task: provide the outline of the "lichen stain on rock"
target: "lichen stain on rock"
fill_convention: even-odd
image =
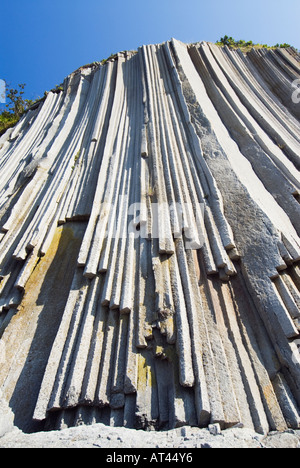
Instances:
[[[51,245],[45,255],[37,263],[26,285],[24,296],[16,314],[7,327],[2,337],[6,347],[6,361],[0,371],[0,385],[3,389],[3,393],[15,413],[20,414],[15,423],[23,430],[32,430],[31,426],[27,428],[27,421],[31,421],[32,414],[45,368],[53,342],[59,326],[73,278],[78,253],[86,224],[78,223],[69,224],[56,229]]]
[[[274,393],[274,389],[271,383],[268,384],[263,387],[262,388],[264,397],[268,406],[271,410],[272,411],[273,409],[273,417],[274,421],[273,423],[274,427],[271,429],[279,431],[283,431],[287,430],[287,426],[282,415],[278,407],[278,403],[276,399],[276,397]]]
[[[155,373],[152,366],[147,363],[147,359],[144,355],[140,354],[138,354],[138,391],[146,391],[146,387],[152,388],[156,386],[156,382]]]
[[[63,228],[59,227],[56,231],[52,242],[45,256],[41,257],[36,266],[26,286],[24,297],[22,302],[20,306],[20,312],[22,311],[26,313],[31,305],[37,305],[38,298],[38,294],[42,287],[46,274],[52,263],[55,257],[58,252],[60,241],[62,237]]]
[[[67,265],[72,262],[73,251],[76,254],[80,246],[81,239],[75,236],[73,228],[66,225],[58,227],[55,232],[52,242],[45,256],[41,257],[31,275],[26,285],[24,297],[20,305],[18,314],[15,316],[15,320],[19,319],[23,314],[29,315],[33,307],[41,305],[44,301],[44,298],[52,288],[43,289],[46,280],[52,279],[51,284],[55,290],[64,291],[66,278],[65,274],[68,270]]]

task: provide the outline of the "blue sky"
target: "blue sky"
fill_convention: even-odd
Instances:
[[[82,65],[103,59],[118,51],[135,49],[144,44],[159,43],[174,37],[184,42],[193,42],[205,40],[214,42],[226,34],[238,39],[243,39],[273,45],[278,42],[288,42],[300,50],[300,36],[299,32],[300,0],[250,0],[227,1],[221,0],[206,1],[198,0],[29,0],[1,0],[0,9],[0,78],[16,87],[18,83],[26,83],[26,97],[32,99],[42,96],[44,92],[60,84],[67,75]]]

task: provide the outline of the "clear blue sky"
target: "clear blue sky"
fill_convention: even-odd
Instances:
[[[226,34],[235,38],[273,45],[278,42],[288,42],[300,50],[300,0],[234,0],[230,1],[218,0],[42,0],[1,0],[0,9],[0,77],[15,87],[20,83],[27,83],[25,97],[32,99],[43,95],[45,91],[50,89],[61,83],[66,76],[80,66],[106,58],[111,54],[123,50],[135,49],[144,44],[159,43],[174,37],[184,42],[194,42],[204,40],[214,42]]]

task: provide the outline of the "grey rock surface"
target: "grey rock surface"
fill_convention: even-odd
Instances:
[[[300,141],[299,104],[293,103],[294,81],[300,78],[299,56],[293,49],[253,51],[247,54],[208,43],[184,44],[174,39],[162,44],[142,46],[135,52],[121,52],[105,62],[84,66],[69,75],[59,89],[49,92],[36,108],[29,110],[16,126],[0,137],[0,349],[1,433],[11,428],[11,414],[19,431],[4,436],[3,443],[48,443],[72,443],[73,434],[78,443],[90,443],[88,433],[98,444],[111,443],[101,434],[131,434],[134,443],[152,443],[156,439],[167,445],[167,436],[178,444],[296,444],[300,426]],[[130,428],[151,431],[127,433]],[[178,438],[179,431],[186,431],[187,436]]]
[[[8,405],[1,396],[2,397],[1,391],[0,394],[0,437],[1,437],[7,433],[8,433],[15,429],[14,424],[14,416],[11,410]]]

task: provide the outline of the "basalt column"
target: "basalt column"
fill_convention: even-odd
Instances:
[[[27,432],[100,422],[137,429],[158,430],[186,425],[205,426],[218,421],[223,429],[240,423],[261,433],[300,427],[300,380],[299,336],[300,324],[300,214],[299,195],[300,139],[299,110],[292,98],[294,80],[300,79],[300,58],[294,50],[251,51],[248,55],[206,43],[188,45],[174,40],[158,45],[143,46],[136,52],[119,53],[105,63],[82,67],[67,77],[62,87],[48,93],[44,100],[28,111],[16,126],[0,137],[0,353],[0,390],[14,413],[16,425]]]

